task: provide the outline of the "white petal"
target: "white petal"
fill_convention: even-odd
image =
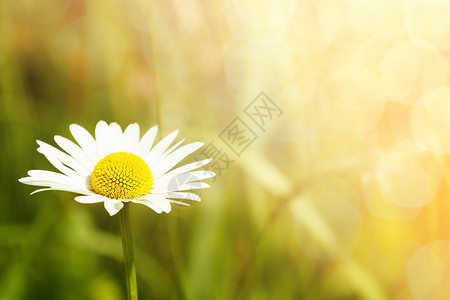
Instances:
[[[175,176],[169,177],[162,177],[159,179],[154,181],[153,186],[153,190],[164,190],[167,186],[178,185],[182,185],[188,183],[196,182],[208,178],[213,177],[216,173],[209,171],[203,170],[201,171],[196,171],[185,173],[179,174]]]
[[[140,129],[138,124],[137,123],[133,123],[128,126],[125,130],[123,134],[123,151],[131,153],[135,153],[139,142]]]
[[[31,177],[26,177],[24,178],[20,178],[19,181],[20,182],[27,185],[45,187],[34,191],[30,194],[33,194],[44,191],[51,190],[55,190],[71,192],[86,195],[90,195],[94,194],[86,187],[73,185],[74,184],[67,184],[59,183],[51,181],[38,179]]]
[[[59,186],[55,186],[53,187],[49,187],[36,190],[29,194],[32,195],[39,192],[54,190],[55,191],[62,191],[71,192],[79,194],[88,195],[92,195],[93,193],[87,190],[83,189],[78,189],[73,187]]]
[[[69,192],[86,195],[90,195],[93,193],[89,191],[89,190],[85,188],[81,188],[73,186],[56,184],[55,183],[41,182],[33,182],[29,183],[25,183],[28,185],[45,187],[45,188],[37,190],[31,193],[32,194],[43,191],[52,190],[64,191]]]
[[[36,193],[45,191],[54,190],[54,188],[41,188],[43,189],[39,189],[34,191],[29,194],[32,195]]]
[[[81,175],[73,170],[67,167],[52,155],[47,152],[41,148],[38,148],[37,151],[44,155],[50,163],[62,173],[75,180],[82,181],[83,183],[85,176]]]
[[[95,203],[104,202],[107,198],[101,196],[95,195],[91,195],[93,196],[79,196],[75,197],[75,201],[80,202],[78,203],[88,204]]]
[[[211,162],[214,159],[204,159],[206,160],[197,161],[174,169],[158,178],[154,177],[155,182],[158,180],[164,181],[170,178],[179,174],[188,172],[201,167]]]
[[[208,170],[200,170],[198,171],[193,171],[188,173],[192,175],[192,176],[188,182],[194,181],[195,177],[196,179],[197,180],[201,180],[211,178],[217,175],[213,172]]]
[[[146,206],[154,210],[155,212],[160,213],[162,212],[162,209],[157,206],[157,205],[152,202],[148,200],[142,199],[135,199],[137,200],[132,200],[132,202],[145,205]]]
[[[168,201],[171,203],[172,203],[184,206],[190,206],[190,204],[183,202],[169,199]]]
[[[41,146],[36,150],[45,156],[53,166],[55,166],[58,170],[67,175],[74,178],[80,179],[83,181],[91,173],[87,170],[71,157],[68,155],[50,145],[38,140],[37,139],[37,143]]]
[[[160,156],[160,158],[161,160],[168,156],[171,153],[177,148],[178,148],[180,144],[182,144],[185,140],[186,139],[182,139],[182,140],[178,142],[165,152]]]
[[[124,204],[120,201],[113,199],[105,199],[104,202],[104,206],[107,211],[110,215],[111,216],[115,215],[118,212],[123,208]]]
[[[111,151],[110,153],[120,152],[123,151],[123,139],[121,126],[114,122],[109,125],[109,127]]]
[[[161,209],[163,211],[167,213],[169,213],[171,210],[171,206],[169,201],[164,196],[154,195],[149,194],[149,195],[142,197],[145,200],[147,200],[151,202]]]
[[[144,158],[147,156],[153,144],[156,137],[158,131],[158,127],[157,126],[153,126],[148,130],[140,141],[137,147],[136,154],[137,155]]]
[[[182,184],[180,185],[176,183],[171,183],[168,184],[170,185],[164,186],[156,187],[151,190],[151,193],[155,194],[159,194],[163,193],[180,191],[191,190],[201,189],[210,187],[209,184],[201,182],[194,182]]]
[[[214,177],[216,175],[214,172],[206,170],[201,170],[199,171],[195,171],[184,173],[179,174],[175,176],[169,177],[164,176],[154,181],[153,186],[154,188],[161,186],[166,185],[171,181],[181,184],[198,181]]]
[[[38,185],[35,183],[41,182],[45,183],[46,182],[51,183],[68,186],[71,186],[79,188],[86,188],[86,182],[82,182],[74,179],[68,176],[58,173],[50,171],[40,170],[31,170],[27,172],[30,177],[29,177],[19,179],[20,182],[31,185]]]
[[[201,198],[197,194],[184,192],[169,192],[167,195],[168,198],[182,199],[186,200],[201,201]]]
[[[106,122],[102,121],[99,121],[96,126],[95,131],[95,135],[97,148],[100,158],[102,158],[111,153],[112,153],[111,148],[109,128]]]
[[[86,155],[91,161],[94,165],[99,159],[99,156],[97,150],[96,143],[94,139],[88,131],[82,127],[76,124],[71,124],[69,128],[73,136],[85,153]]]
[[[55,136],[54,138],[56,143],[65,151],[84,167],[90,174],[94,168],[96,162],[93,163],[87,156],[83,150],[77,145],[71,141],[61,136]]]
[[[182,139],[182,140],[178,142],[169,149],[159,156],[159,157],[156,162],[156,163],[161,162],[170,154],[177,148],[178,148],[180,144],[182,144],[185,140],[186,139]]]
[[[38,178],[34,177],[22,177],[24,178],[20,178],[18,181],[24,184],[36,186],[45,186],[49,187],[53,185],[57,185],[72,186],[66,183],[58,182],[57,182],[53,180],[43,179]]]
[[[145,160],[151,169],[155,167],[157,163],[159,163],[158,159],[167,149],[170,145],[175,139],[178,134],[178,130],[175,130],[167,136],[160,141],[150,152],[145,158]]]
[[[204,143],[199,142],[195,142],[190,144],[183,146],[170,154],[152,170],[153,176],[157,178],[159,177],[171,169],[187,156],[198,149],[203,146]]]
[[[62,163],[71,168],[77,172],[82,174],[87,175],[90,173],[86,168],[72,157],[63,152],[56,148],[44,142],[37,140],[37,142],[42,150],[47,153],[51,155],[57,159]]]

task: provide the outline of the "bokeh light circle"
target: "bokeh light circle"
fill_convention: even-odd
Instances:
[[[412,112],[411,122],[415,138],[425,149],[441,154],[450,154],[450,87],[440,87],[424,95],[419,103]]]
[[[450,285],[448,284],[450,281],[450,242],[443,240],[438,240],[422,247],[414,253],[407,263],[407,278],[410,290],[415,299],[450,299]]]
[[[433,201],[442,180],[443,173],[440,161],[431,153],[419,150],[414,141],[409,141],[401,144],[386,152],[380,154],[378,158],[373,165],[368,168],[362,177],[362,185],[365,203],[372,214],[382,218],[396,220],[409,219],[415,217],[423,207],[429,204]]]
[[[439,0],[414,0],[405,2],[404,19],[407,33],[412,42],[416,45],[423,48],[429,49],[446,50],[450,50],[450,39],[448,38],[450,35],[450,2]]]
[[[391,46],[383,56],[380,61],[381,71],[380,71],[383,88],[386,92],[390,100],[404,104],[416,104],[422,94],[445,83],[448,75],[448,63],[446,58],[437,51],[417,48],[415,45],[408,41],[399,41]]]
[[[358,64],[352,64],[340,68],[335,71],[321,87],[320,100],[323,115],[328,124],[332,127],[347,131],[366,131],[374,128],[379,120],[385,108],[385,97],[380,82],[375,74],[363,66]]]

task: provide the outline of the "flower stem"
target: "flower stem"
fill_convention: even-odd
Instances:
[[[119,219],[121,236],[125,267],[126,282],[127,292],[127,300],[138,300],[137,286],[136,271],[134,257],[133,245],[130,227],[129,220],[129,210],[128,203],[124,203],[124,207],[120,210],[119,215]]]

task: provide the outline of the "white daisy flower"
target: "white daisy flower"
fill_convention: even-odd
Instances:
[[[61,136],[55,136],[55,141],[65,152],[61,151],[47,143],[37,140],[39,146],[37,150],[45,156],[53,166],[57,168],[61,173],[42,170],[29,170],[28,176],[18,180],[25,184],[44,187],[32,193],[49,190],[60,190],[82,194],[74,198],[77,202],[89,204],[103,202],[106,210],[111,216],[116,214],[124,206],[123,202],[131,202],[146,205],[158,213],[171,211],[171,203],[190,205],[178,200],[188,200],[201,201],[200,196],[188,191],[195,189],[209,188],[209,185],[199,180],[215,177],[215,173],[204,170],[195,170],[209,163],[213,159],[207,159],[187,164],[173,169],[181,160],[201,147],[204,143],[196,142],[179,147],[183,140],[170,147],[178,134],[178,130],[169,134],[153,147],[158,128],[157,126],[150,128],[141,139],[139,125],[135,123],[128,126],[123,133],[118,123],[107,124],[103,121],[99,121],[95,129],[95,140],[88,131],[79,125],[73,124],[69,127],[74,138],[80,146]]]

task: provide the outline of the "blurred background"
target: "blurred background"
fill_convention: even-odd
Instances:
[[[30,169],[54,169],[36,150],[36,138],[54,145],[53,135],[69,136],[68,124],[78,123],[92,132],[99,119],[126,126],[137,121],[142,133],[156,123],[162,128],[158,138],[178,128],[187,142],[204,141],[206,146],[192,157],[210,156],[215,159],[209,168],[218,174],[208,190],[202,190],[202,201],[188,208],[175,206],[170,214],[159,215],[144,206],[131,206],[140,299],[450,299],[450,88],[449,71],[450,45],[450,3],[436,0],[364,0],[208,1],[202,0],[172,1],[0,0],[0,248],[0,299],[125,299],[122,253],[116,217],[109,217],[101,204],[82,205],[75,202],[73,193],[49,192],[28,196],[33,189],[16,181]]]

